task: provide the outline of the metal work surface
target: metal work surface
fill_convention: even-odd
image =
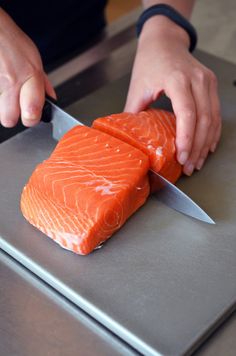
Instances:
[[[0,298],[0,313],[1,317],[0,330],[0,356],[43,356],[47,355],[54,356],[72,356],[76,355],[93,356],[96,349],[96,355],[102,356],[109,355],[137,355],[137,353],[130,348],[95,321],[70,303],[68,301],[31,274],[16,262],[3,252],[0,252],[0,277],[1,283]]]
[[[234,312],[226,321],[223,325],[221,325],[211,337],[207,339],[207,341],[192,355],[197,356],[235,356],[236,345],[236,341],[235,337],[236,333],[236,312]]]
[[[217,223],[214,227],[195,221],[168,208],[153,198],[130,219],[121,230],[117,233],[100,249],[88,256],[78,256],[62,249],[27,223],[20,214],[19,201],[22,188],[37,163],[48,156],[55,144],[51,137],[50,125],[42,124],[21,134],[1,145],[0,150],[1,177],[0,182],[1,199],[0,206],[0,246],[39,276],[114,332],[142,353],[153,355],[161,354],[176,355],[192,352],[209,332],[234,309],[236,297],[236,224],[235,220],[236,208],[236,168],[233,163],[236,152],[236,121],[236,89],[231,85],[236,73],[236,67],[213,57],[200,53],[201,59],[219,75],[224,125],[222,142],[216,153],[210,157],[204,169],[190,178],[182,178],[178,185],[208,212]],[[69,112],[88,125],[95,116],[122,110],[129,78],[125,77],[110,84],[70,107]]]

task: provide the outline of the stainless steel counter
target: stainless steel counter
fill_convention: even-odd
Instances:
[[[4,253],[0,251],[0,279],[1,283],[0,298],[0,356],[43,356],[47,355],[54,356],[72,356],[76,355],[91,356],[95,354],[99,356],[120,355],[137,355],[137,353],[107,330],[57,293],[47,285],[30,273],[19,264]]]
[[[0,279],[1,283],[0,296],[0,356],[43,356],[47,355],[54,356],[72,356],[76,355],[91,356],[95,356],[125,355],[130,356],[138,355],[138,353],[118,339],[111,333],[57,293],[3,252],[0,252]],[[235,336],[236,332],[236,314],[235,312],[193,356],[219,356],[224,355],[231,356],[235,356],[236,344]]]
[[[95,49],[91,49],[87,54],[91,62],[86,62],[86,54],[83,55],[82,73],[76,73],[75,66],[81,59],[81,56],[51,74],[51,78],[58,84],[58,91],[62,105],[67,106],[93,91],[114,80],[121,78],[130,71],[133,59],[135,48],[135,42],[131,40],[130,33],[134,33],[133,24],[126,19],[125,24],[126,30],[120,25],[112,33],[112,37],[115,33],[116,45],[113,46],[112,39],[103,43]],[[53,293],[51,298],[45,302],[49,307],[41,313],[46,317],[41,319],[37,318],[35,322],[38,326],[36,334],[36,338],[31,346],[35,356],[40,355],[42,350],[46,353],[53,355],[54,350],[58,350],[58,345],[66,352],[67,348],[63,349],[64,345],[72,344],[71,350],[78,350],[78,341],[76,337],[70,336],[63,344],[63,328],[60,330],[61,320],[67,320],[68,333],[71,334],[75,330],[83,335],[87,335],[88,340],[91,337],[90,330],[88,332],[87,326],[80,322],[80,318],[71,318],[71,314],[68,309],[61,311],[61,299],[49,288],[43,285],[46,293]],[[27,329],[28,321],[25,325],[24,312],[22,301],[27,300],[24,292],[32,293],[38,301],[36,311],[41,300],[45,300],[45,293],[42,297],[41,287],[36,290],[32,284],[32,279],[28,278],[26,282],[22,282],[21,277],[7,267],[3,267],[2,263],[0,266],[2,273],[1,278],[4,282],[4,294],[1,290],[1,306],[6,313],[2,312],[0,328],[2,334],[0,337],[5,341],[3,350],[5,355],[17,352],[18,349],[26,352],[22,354],[27,355],[27,338],[34,337],[29,333],[24,333],[24,328],[15,327],[14,323],[9,322],[9,317],[8,308],[4,308],[5,302],[13,287],[9,281],[13,280],[18,287],[20,297],[16,300],[15,308],[11,309],[11,303],[7,303],[10,309],[16,317],[19,323],[18,325],[24,325]],[[215,333],[205,345],[198,353],[198,355],[235,355],[236,343],[234,336],[236,332],[236,318],[234,315],[227,324],[219,332]],[[95,353],[103,352],[103,354],[115,354],[112,349],[109,337],[104,342],[97,338],[97,334],[92,332],[92,336],[95,344],[99,343],[101,348]],[[55,317],[55,312],[58,316],[59,322],[52,333],[49,333],[49,339],[45,334],[45,323],[50,325],[50,321]],[[84,337],[85,341],[81,354],[85,354],[97,350],[93,343],[92,348],[87,344],[86,337]],[[80,102],[79,112],[89,121],[93,116],[93,107],[90,111],[90,117],[86,117],[86,107]],[[117,352],[121,351],[123,355],[133,351],[122,344],[123,350],[115,341],[114,348]],[[99,96],[98,94],[94,107],[94,115],[100,115],[99,108]],[[123,101],[126,93],[124,92],[118,92],[120,105]],[[72,105],[69,109],[74,114],[78,113],[76,106]],[[232,65],[232,82],[236,74],[236,69]],[[7,340],[7,335],[14,337],[14,342],[10,343]],[[206,57],[203,53],[198,53],[199,57],[204,61]],[[40,348],[40,343],[46,339],[45,348]],[[99,49],[108,47],[108,50],[101,53]],[[25,286],[20,289],[17,280],[20,281],[19,284]],[[60,82],[59,76],[63,76],[63,82]],[[73,306],[73,312],[78,310]],[[119,30],[123,34],[119,37]],[[94,61],[96,57],[96,52],[98,62]],[[109,104],[105,109],[109,111]],[[7,325],[7,327],[2,328],[2,325]],[[8,261],[4,256],[4,262]],[[28,355],[32,354],[29,349]],[[114,108],[112,102],[110,107]],[[68,355],[65,352],[61,355]],[[124,40],[128,37],[128,42]],[[219,67],[223,64],[219,62]],[[220,68],[223,72],[225,68]],[[105,330],[102,326],[100,330]],[[226,101],[225,106],[229,105]],[[231,110],[226,107],[225,110]],[[99,330],[99,324],[96,330]],[[112,53],[108,52],[112,49]],[[59,336],[57,339],[57,332]],[[59,304],[56,303],[60,300]],[[20,353],[14,353],[20,355]]]

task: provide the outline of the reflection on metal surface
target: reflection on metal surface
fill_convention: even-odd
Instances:
[[[120,78],[125,74],[130,73],[132,66],[136,49],[136,40],[134,40],[129,42],[110,53],[110,55],[82,72],[78,73],[69,80],[63,83],[57,87],[57,93],[60,105],[63,107],[66,107],[71,104],[100,88],[108,83]]]
[[[152,188],[152,193],[156,196],[158,200],[162,202],[169,207],[179,212],[210,224],[215,224],[215,223],[202,208],[199,207],[192,199],[173,184],[160,175],[150,169],[149,176],[150,181]]]
[[[0,305],[0,313],[1,317],[0,330],[0,355],[9,355],[26,356],[32,355],[36,356],[45,355],[64,355],[71,356],[77,354],[90,355],[94,355],[94,345],[96,345],[96,356],[113,355],[119,356],[124,355],[134,356],[138,354],[114,335],[95,321],[80,309],[68,301],[5,253],[0,250],[0,278],[1,282]]]
[[[51,122],[53,127],[53,138],[57,141],[59,141],[64,134],[74,127],[78,125],[83,125],[82,123],[74,118],[66,112],[59,107],[48,98],[46,98],[45,103],[43,110],[42,117],[42,121],[47,122]]]
[[[56,86],[60,85],[79,73],[83,71],[97,63],[111,54],[111,52],[122,46],[131,40],[135,38],[135,24],[141,11],[141,6],[140,9],[132,11],[132,12],[116,21],[115,21],[106,28],[104,40],[99,43],[78,56],[77,56],[65,64],[54,70],[49,74],[49,78],[53,85]]]

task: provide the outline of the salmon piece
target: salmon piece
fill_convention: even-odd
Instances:
[[[93,123],[93,128],[109,134],[139,149],[147,155],[149,156],[150,160],[151,169],[157,172],[173,183],[175,183],[182,173],[182,166],[177,162],[175,141],[176,135],[176,122],[174,114],[168,111],[153,109],[148,109],[137,114],[127,113],[114,114],[109,116],[96,119]]]
[[[117,231],[134,212],[145,203],[150,191],[147,173],[149,169],[149,159],[144,153],[130,145],[113,137],[94,129],[83,126],[77,126],[71,130],[62,138],[49,158],[45,161],[38,165],[23,190],[21,200],[21,209],[24,216],[29,222],[64,248],[83,255],[88,254]]]

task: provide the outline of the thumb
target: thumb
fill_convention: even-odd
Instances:
[[[139,85],[135,85],[131,82],[128,92],[126,103],[124,109],[125,112],[137,113],[145,109],[152,103],[153,99],[153,95],[151,91],[147,90],[140,89]]]
[[[41,114],[44,102],[44,95],[45,97],[43,77],[41,73],[37,73],[28,79],[22,86],[20,90],[20,95],[19,99],[20,105],[22,122],[27,128],[36,124],[40,121]]]
[[[142,82],[135,80],[131,80],[130,86],[129,88],[126,102],[124,110],[126,112],[137,113],[143,110],[147,109],[148,106],[158,99],[163,92],[163,89],[158,88],[158,87],[154,89],[150,89],[144,86]]]

